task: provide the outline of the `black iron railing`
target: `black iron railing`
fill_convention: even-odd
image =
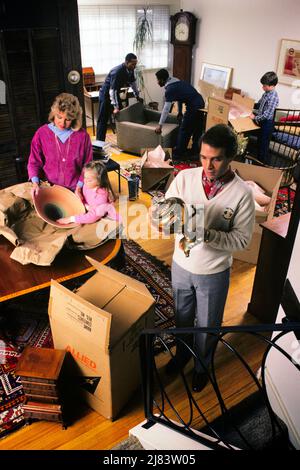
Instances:
[[[269,396],[269,386],[266,376],[278,359],[278,353],[288,368],[292,366],[291,382],[290,386],[300,385],[300,381],[294,384],[292,379],[300,373],[300,365],[294,357],[296,336],[300,330],[300,322],[270,325],[220,327],[222,328],[187,328],[163,330],[147,330],[141,335],[140,348],[145,415],[147,421],[146,428],[156,423],[162,424],[213,449],[231,449],[236,448],[253,449],[271,446],[293,448],[289,441],[286,424],[274,413]],[[190,384],[190,363],[184,368],[180,368],[176,377],[167,377],[165,366],[169,359],[174,358],[174,349],[170,345],[173,339],[180,343],[194,360],[197,358],[208,377],[208,385],[199,393],[194,392]],[[215,337],[215,344],[212,350],[210,363],[207,365],[184,338],[202,333]],[[267,437],[266,444],[256,442],[255,434]],[[253,430],[247,429],[251,416],[257,420]],[[286,348],[285,343],[293,344],[292,348]],[[157,350],[162,351],[159,355],[155,354]],[[275,350],[277,355],[272,357]]]

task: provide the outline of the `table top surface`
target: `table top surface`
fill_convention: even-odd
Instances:
[[[283,238],[285,238],[287,234],[290,220],[291,213],[288,213],[272,219],[261,224],[260,225],[264,228],[278,235]]]
[[[117,255],[121,245],[121,240],[117,239],[110,240],[102,245],[94,249],[81,251],[74,250],[70,250],[64,247],[56,257],[51,266],[39,266],[31,264],[23,265],[11,259],[10,255],[14,248],[12,244],[2,236],[0,236],[0,264],[1,268],[0,281],[0,302],[41,289],[50,285],[52,279],[56,280],[60,282],[82,275],[95,270],[86,259],[85,255],[95,259],[103,264],[106,264]]]

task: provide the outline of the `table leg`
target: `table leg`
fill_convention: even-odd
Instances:
[[[92,116],[92,124],[93,132],[93,136],[95,135],[95,131],[94,116],[94,104],[93,100],[91,100]]]

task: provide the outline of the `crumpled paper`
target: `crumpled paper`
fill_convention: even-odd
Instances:
[[[147,158],[143,165],[146,168],[168,168],[172,167],[172,163],[170,158],[166,159],[165,161],[166,155],[166,154],[161,145],[158,145],[154,150],[148,151],[147,156]]]

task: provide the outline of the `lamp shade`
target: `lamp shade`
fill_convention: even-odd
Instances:
[[[85,207],[79,198],[70,190],[61,186],[55,185],[53,186],[42,186],[39,188],[38,195],[34,194],[33,197],[34,206],[37,213],[44,221],[58,228],[72,228],[80,225],[76,223],[72,223],[65,225],[59,224],[56,220],[63,217],[68,217],[73,215],[84,214],[85,212]]]

